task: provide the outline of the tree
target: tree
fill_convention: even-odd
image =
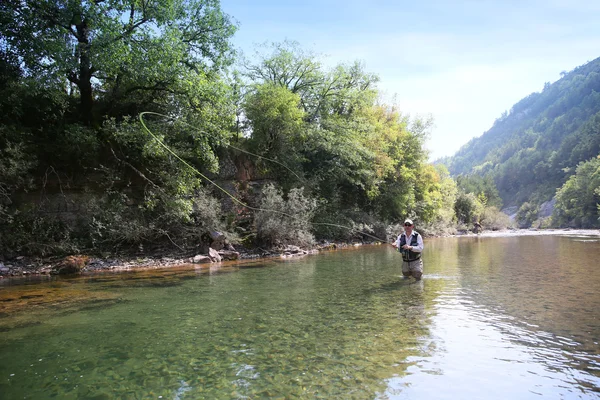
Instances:
[[[263,44],[261,47],[268,51],[262,53],[257,51],[256,55],[257,61],[253,64],[247,62],[245,68],[246,76],[256,83],[269,83],[287,88],[291,92],[299,95],[303,98],[306,97],[324,82],[325,76],[322,70],[322,65],[316,58],[315,54],[304,50],[300,47],[299,43],[294,41],[285,41],[280,43]]]
[[[245,76],[255,83],[268,83],[284,87],[290,91],[300,96],[300,103],[306,114],[307,121],[319,123],[330,114],[341,115],[350,112],[367,103],[372,104],[375,99],[376,91],[375,85],[379,79],[376,75],[365,72],[363,63],[358,62],[348,65],[339,65],[329,71],[324,69],[316,54],[302,49],[297,42],[285,41],[281,43],[266,44],[261,47],[267,51],[257,52],[255,63],[246,62],[245,69]]]
[[[18,191],[43,188],[39,198],[49,197],[67,187],[94,194],[82,208],[86,210],[77,224],[55,224],[41,206],[17,208],[15,203],[0,217],[0,234],[14,238],[21,237],[46,249],[52,249],[57,238],[75,238],[83,246],[110,245],[130,245],[164,239],[194,242],[202,229],[217,225],[214,216],[220,213],[220,204],[201,188],[203,179],[157,143],[140,124],[136,117],[143,111],[158,112],[169,117],[145,116],[146,127],[181,158],[202,171],[218,169],[217,149],[228,140],[235,125],[235,109],[230,88],[223,77],[225,68],[232,62],[233,53],[229,41],[236,28],[215,0],[9,0],[0,2],[0,111],[3,116],[0,137],[3,158],[0,175],[8,178],[0,184],[1,205],[6,206]],[[27,231],[19,236],[20,227],[31,226],[31,221],[37,221],[57,233],[38,240]],[[21,245],[15,238],[9,246],[15,250]],[[22,180],[14,179],[17,173],[26,175]]]
[[[300,96],[292,92],[287,88],[269,83],[257,85],[247,97],[245,103],[245,113],[248,120],[252,146],[256,152],[276,158],[281,158],[281,151],[289,151],[291,145],[302,127],[304,113],[300,108]]]
[[[568,226],[588,228],[600,227],[599,212],[598,207],[600,203],[600,156],[581,163],[577,166],[576,173],[570,177],[567,181],[556,193],[556,203],[554,212],[552,217],[554,225],[563,226]]]
[[[145,94],[148,105],[160,97],[178,95],[188,96],[188,105],[194,106],[193,87],[231,62],[231,52],[228,40],[236,30],[228,16],[221,11],[217,0],[96,0],[71,1],[65,0],[6,0],[0,6],[0,44],[17,56],[24,67],[24,73],[56,88],[75,93],[79,99],[79,118],[85,125],[97,125],[119,100],[123,101],[135,93]]]
[[[538,207],[534,204],[528,202],[524,202],[521,206],[518,211],[515,219],[518,223],[520,228],[527,228],[531,227],[534,222],[538,219],[539,211]]]
[[[456,216],[459,222],[467,224],[473,223],[477,219],[478,219],[483,209],[483,207],[473,193],[467,193],[461,192],[458,196],[456,200],[454,208]]]
[[[491,174],[486,174],[484,177],[476,174],[471,174],[469,175],[459,175],[456,179],[457,185],[463,192],[475,194],[483,205],[494,206],[498,208],[502,207],[502,200],[500,196]]]

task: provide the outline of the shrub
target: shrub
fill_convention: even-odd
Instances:
[[[73,253],[79,251],[79,247],[77,239],[76,227],[58,219],[44,214],[33,207],[12,212],[8,218],[1,218],[0,231],[0,253],[8,258],[18,255],[52,255]]]
[[[516,215],[516,221],[520,228],[528,228],[532,226],[533,222],[537,220],[538,216],[539,210],[537,206],[528,202],[526,202],[521,205]]]
[[[257,232],[257,240],[262,243],[272,246],[291,244],[303,246],[314,244],[314,237],[311,232],[311,223],[316,207],[316,201],[303,195],[303,188],[290,190],[285,200],[283,193],[272,184],[268,184],[263,188],[260,206],[260,211],[257,212],[255,221]]]
[[[454,207],[455,213],[459,223],[463,223],[468,224],[473,222],[480,216],[483,207],[477,198],[473,193],[468,193],[466,194],[461,192],[458,196],[455,203]]]
[[[498,230],[505,229],[513,225],[509,216],[504,213],[500,211],[495,207],[486,207],[483,211],[480,218],[480,222],[483,228],[489,230]]]
[[[90,203],[90,212],[89,233],[93,248],[133,246],[143,244],[155,244],[163,242],[168,242],[178,247],[198,244],[203,233],[210,231],[224,231],[224,225],[219,216],[221,212],[220,203],[205,190],[200,188],[194,196],[168,196],[165,192],[147,190],[143,202],[131,195],[123,192],[109,191],[102,197]]]

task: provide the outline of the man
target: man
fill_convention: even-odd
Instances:
[[[405,278],[414,277],[417,281],[421,279],[423,272],[423,263],[421,259],[421,254],[424,247],[422,238],[420,234],[413,230],[414,225],[411,219],[406,219],[404,222],[404,228],[405,232],[399,235],[394,245],[401,252],[403,260],[402,267],[402,273]]]

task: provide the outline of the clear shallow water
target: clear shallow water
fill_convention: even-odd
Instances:
[[[515,398],[600,398],[600,238],[594,237],[530,236],[502,238],[451,238],[426,240],[425,277],[420,283],[400,279],[399,256],[391,247],[380,246],[328,253],[291,261],[272,261],[240,267],[204,270],[183,269],[56,280],[33,284],[0,287],[0,399],[36,398],[85,399],[140,398],[186,399],[273,398],[396,398],[400,399]]]

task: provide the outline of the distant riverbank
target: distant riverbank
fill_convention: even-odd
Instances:
[[[535,235],[572,235],[595,236],[600,236],[600,229],[505,229],[507,230],[487,231],[477,234],[472,233],[455,235],[458,236],[469,236],[492,237],[528,236]]]

